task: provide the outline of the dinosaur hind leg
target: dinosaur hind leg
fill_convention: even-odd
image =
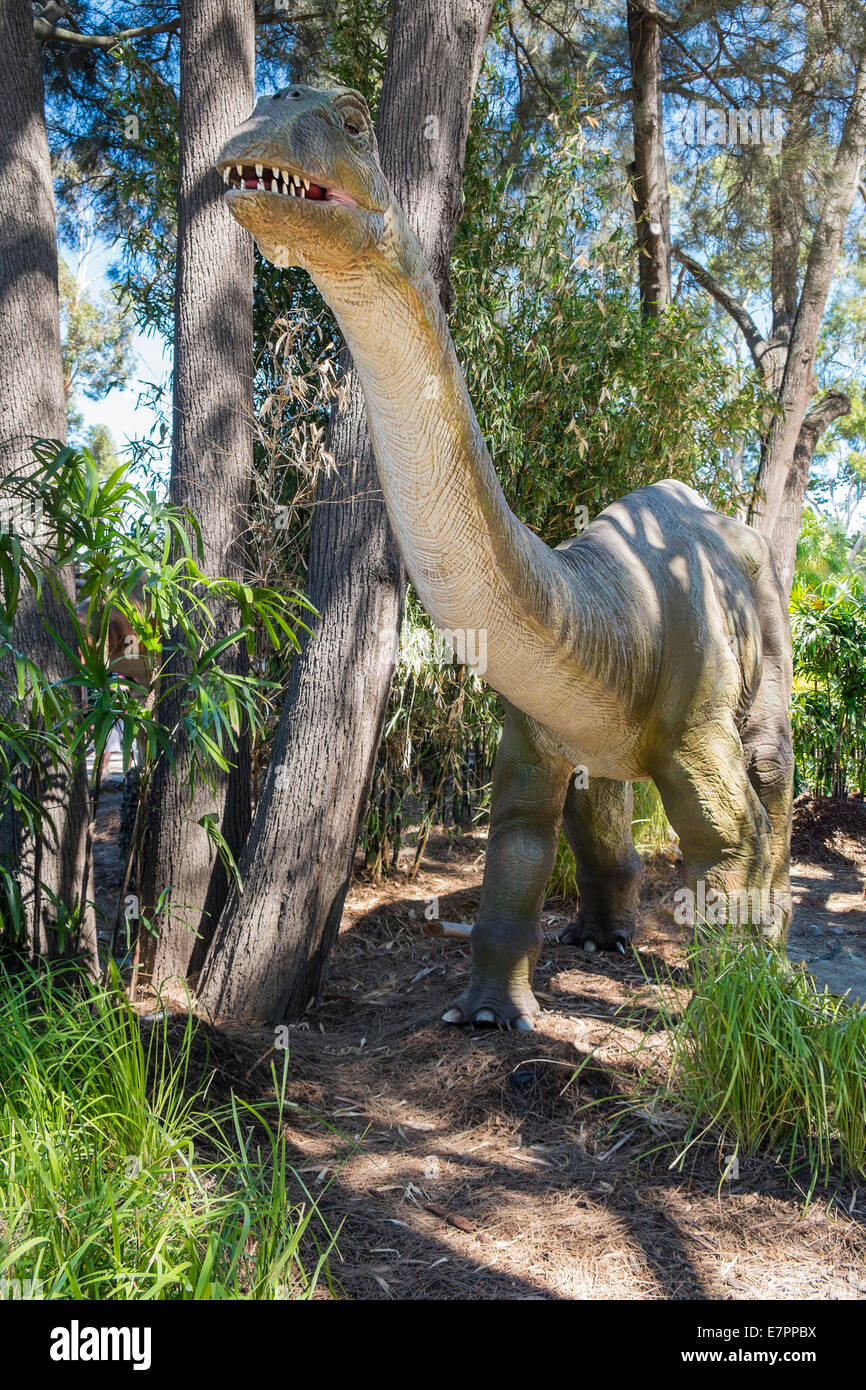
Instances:
[[[679,836],[683,857],[684,888],[690,892],[688,920],[709,924],[753,927],[774,940],[777,934],[772,916],[771,879],[771,830],[769,818],[748,775],[745,751],[733,720],[724,714],[717,720],[689,730],[677,748],[670,753],[656,771],[655,780],[669,819]]]
[[[445,1022],[459,1024],[471,1022],[530,1028],[538,1006],[530,986],[542,943],[540,911],[554,861],[561,813],[571,766],[560,757],[553,757],[539,747],[527,718],[505,702],[505,721],[494,769],[492,808],[479,913],[471,934],[472,968],[469,985],[443,1016]]]
[[[579,896],[578,915],[559,935],[559,941],[580,946],[587,951],[624,949],[636,928],[642,862],[634,847],[632,835],[633,793],[632,783],[593,778],[585,789],[570,783],[564,810],[563,827],[576,859]]]

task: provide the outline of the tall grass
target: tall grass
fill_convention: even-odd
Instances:
[[[730,932],[703,939],[691,952],[689,966],[693,996],[687,1009],[673,1026],[674,1055],[667,1095],[693,1118],[686,1138],[688,1143],[713,1129],[742,1155],[764,1150],[779,1157],[788,1174],[809,1170],[812,1186],[821,1178],[828,1182],[833,1170],[854,1175],[866,1175],[866,1011],[817,987],[811,978],[758,940]]]
[[[277,1100],[273,1113],[235,1101],[214,1118],[203,1111],[205,1085],[189,1081],[193,1024],[188,1022],[181,1045],[170,1051],[165,1021],[143,1029],[120,991],[84,984],[70,973],[45,975],[0,968],[0,1295],[89,1300],[182,1300],[308,1298],[327,1271],[328,1237],[302,1184],[289,1167],[280,1123],[286,1083],[275,1076]]]

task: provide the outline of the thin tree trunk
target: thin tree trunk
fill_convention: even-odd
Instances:
[[[844,392],[830,391],[808,411],[801,425],[791,465],[785,481],[782,497],[771,539],[785,593],[789,595],[793,580],[797,545],[800,532],[805,493],[808,485],[814,451],[821,436],[834,421],[849,413],[851,408],[849,397]]]
[[[851,100],[836,157],[828,177],[823,207],[813,237],[802,289],[790,337],[779,395],[781,410],[774,419],[759,468],[751,520],[770,539],[782,581],[788,593],[792,582],[800,515],[808,471],[798,470],[797,453],[810,399],[814,390],[814,360],[826,302],[836,269],[843,233],[853,204],[866,151],[866,52],[860,54]]]
[[[664,147],[661,98],[660,29],[651,12],[655,8],[652,0],[638,6],[630,0],[627,6],[627,22],[633,95],[632,108],[635,157],[632,180],[638,251],[638,271],[641,308],[646,317],[658,317],[669,303],[671,294],[671,255],[669,198]]]
[[[67,428],[60,340],[57,254],[53,189],[44,114],[43,89],[31,7],[27,0],[7,0],[0,12],[0,143],[5,161],[0,185],[0,466],[3,476],[34,461],[29,447],[39,436],[65,442]],[[11,813],[0,823],[0,855],[8,868],[18,872],[25,905],[27,943],[34,954],[50,958],[83,948],[92,969],[97,967],[94,917],[79,900],[83,890],[88,802],[86,769],[82,760],[77,770],[62,764],[37,791],[47,818],[44,835],[38,845],[23,839]],[[74,649],[73,626],[67,610],[46,585],[40,606],[30,588],[23,586],[13,634],[16,647],[36,663],[52,683],[68,677],[73,669],[44,626],[49,622]],[[78,906],[84,931],[61,950],[54,928],[57,917],[52,895],[70,912]],[[74,577],[69,566],[55,576],[66,594],[74,599]],[[8,679],[12,666],[6,661],[3,673]]]
[[[397,651],[406,580],[381,499],[360,390],[346,358],[348,375],[346,404],[331,421],[329,447],[341,466],[323,485],[313,517],[308,595],[320,613],[313,636],[293,665],[288,695],[242,868],[245,884],[242,896],[233,891],[210,947],[200,982],[200,1000],[216,1016],[240,1018],[297,1017],[316,996],[339,925],[361,822],[367,804]],[[457,218],[471,103],[493,7],[492,0],[394,0],[387,62],[377,127],[383,167],[423,247],[444,303],[450,302],[447,268]]]
[[[239,579],[244,575],[243,535],[247,522],[253,464],[252,405],[252,242],[223,207],[223,185],[213,159],[230,132],[250,114],[254,93],[254,0],[184,0],[181,13],[178,239],[175,313],[172,502],[190,509],[202,529],[204,574]],[[244,737],[231,776],[219,775],[215,797],[206,787],[196,791],[191,805],[186,776],[190,754],[181,727],[178,731],[177,775],[162,761],[155,770],[143,898],[151,906],[169,885],[172,904],[159,920],[159,939],[142,938],[142,963],[157,985],[171,977],[184,976],[200,959],[227,894],[227,877],[198,821],[205,813],[217,813],[223,834],[237,858],[245,841],[250,823],[249,746]],[[245,654],[238,647],[223,654],[222,665],[245,670]],[[173,726],[178,712],[178,697],[164,700],[160,717]],[[235,628],[237,614],[229,610],[219,615],[218,638]]]
[[[768,420],[749,518],[770,540],[785,593],[791,592],[804,496],[814,449],[823,431],[851,407],[843,393],[832,391],[809,408],[815,390],[814,359],[828,294],[836,271],[843,233],[859,186],[859,176],[866,153],[866,64],[862,50],[858,55],[852,93],[838,149],[826,179],[823,203],[812,238],[802,288],[798,293],[801,241],[805,225],[805,183],[810,125],[822,58],[821,47],[809,47],[793,80],[794,87],[782,149],[780,172],[771,190],[769,210],[771,265],[772,327],[765,339],[749,313],[708,271],[679,247],[673,247],[673,255],[731,316],[741,330],[765,385],[776,395],[781,409]]]

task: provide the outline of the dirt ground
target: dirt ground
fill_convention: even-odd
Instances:
[[[641,933],[633,956],[590,956],[554,941],[568,908],[551,902],[544,911],[545,949],[535,983],[543,1012],[533,1035],[456,1029],[438,1021],[469,970],[468,947],[458,940],[430,935],[433,898],[443,920],[471,922],[478,900],[485,844],[482,835],[432,839],[416,882],[399,876],[379,886],[358,880],[350,892],[322,1003],[288,1031],[288,1097],[295,1107],[287,1131],[295,1165],[337,1243],[330,1265],[338,1293],[353,1299],[849,1300],[866,1298],[866,1193],[848,1182],[804,1205],[804,1194],[786,1182],[772,1158],[741,1161],[737,1177],[723,1179],[728,1157],[710,1137],[681,1155],[685,1121],[668,1110],[619,1113],[616,1098],[637,1074],[663,1075],[668,1052],[659,1006],[685,998],[677,978],[684,942],[672,919],[672,897],[679,880],[674,853],[657,858],[645,876]],[[866,834],[859,819],[844,827],[816,824],[807,807],[798,807],[794,880],[798,907],[789,953],[820,976],[866,991]],[[273,1029],[241,1030],[202,1025],[196,1045],[197,1066],[210,1076],[212,1097],[273,1098],[272,1065],[284,1066]],[[96,878],[106,904],[120,884],[114,837],[120,792],[108,782],[96,842]]]
[[[850,993],[850,997],[866,1003],[866,805],[853,799],[845,802],[820,801],[804,796],[796,802],[792,848],[795,858],[791,880],[795,909],[787,950],[792,959],[804,961],[818,982],[838,994]]]

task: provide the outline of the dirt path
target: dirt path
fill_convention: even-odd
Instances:
[[[818,983],[841,995],[850,992],[851,999],[866,1002],[866,808],[859,802],[817,802],[806,796],[797,799],[792,846],[796,857],[792,869],[792,887],[795,909],[787,950],[791,959],[804,961]]]
[[[536,982],[544,1012],[534,1035],[460,1031],[440,1024],[441,1013],[469,970],[468,949],[458,941],[431,936],[425,916],[434,898],[442,919],[470,921],[477,906],[484,842],[467,837],[458,844],[431,841],[419,881],[353,886],[322,1003],[288,1031],[288,1098],[296,1105],[288,1131],[296,1165],[331,1231],[340,1231],[332,1274],[346,1297],[381,1299],[860,1299],[866,1297],[866,1195],[850,1184],[819,1196],[804,1215],[802,1195],[785,1184],[771,1159],[742,1163],[736,1181],[721,1181],[726,1158],[712,1142],[694,1146],[680,1166],[670,1167],[682,1143],[685,1122],[640,1114],[618,1124],[610,1098],[649,1064],[662,1076],[667,1057],[656,975],[675,993],[683,942],[670,914],[679,869],[672,859],[659,861],[644,886],[642,931],[636,955],[619,960],[554,944],[565,910],[551,905],[543,916],[547,943]],[[819,957],[863,941],[866,919],[856,907],[857,869],[807,862],[795,870],[801,917],[792,954]],[[271,1065],[284,1066],[273,1031],[202,1027],[196,1056],[214,1097],[272,1098]]]
[[[792,960],[804,962],[818,983],[839,994],[850,992],[850,999],[866,1003],[866,882],[862,873],[834,865],[796,862],[793,867],[792,880],[795,914],[788,940],[788,954]]]

